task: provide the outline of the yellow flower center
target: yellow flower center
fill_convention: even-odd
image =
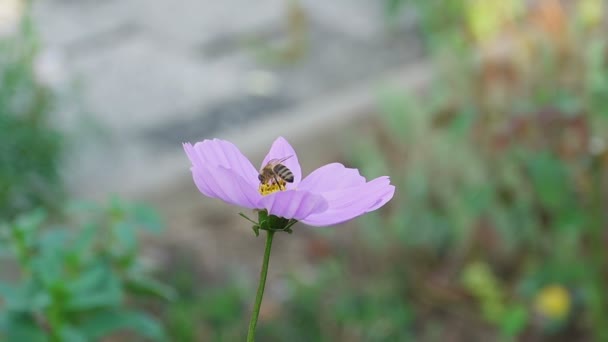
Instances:
[[[551,285],[542,289],[537,295],[535,301],[535,306],[537,311],[544,316],[553,319],[557,319],[557,320],[565,318],[569,311],[570,310],[571,302],[570,296],[567,289],[560,285]]]
[[[259,185],[259,192],[264,196],[278,191],[282,191],[286,190],[286,182],[281,179],[278,183],[271,182],[267,183],[263,183]]]

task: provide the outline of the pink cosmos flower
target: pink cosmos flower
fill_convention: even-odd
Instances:
[[[259,173],[249,160],[230,142],[218,139],[206,140],[193,144],[187,143],[183,144],[186,153],[192,164],[192,172],[194,181],[201,193],[209,197],[218,198],[228,203],[251,209],[266,209],[269,215],[297,220],[312,226],[326,226],[344,222],[381,207],[393,197],[395,189],[387,176],[379,177],[368,182],[359,173],[357,169],[347,168],[339,163],[331,163],[317,169],[303,179],[297,156],[293,148],[283,137],[279,137],[274,142],[262,163],[262,167],[272,160],[288,158],[281,163],[293,173],[294,178],[292,183],[286,183],[285,187],[275,187],[270,191],[260,185]]]

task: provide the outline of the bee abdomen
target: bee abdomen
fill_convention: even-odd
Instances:
[[[292,172],[285,166],[281,164],[275,166],[273,171],[282,179],[286,182],[291,183],[294,181],[294,177]]]

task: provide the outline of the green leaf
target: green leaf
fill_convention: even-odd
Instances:
[[[0,326],[0,340],[5,341],[16,341],[39,342],[47,342],[48,340],[44,331],[28,316],[24,315],[6,314],[2,319],[2,323]]]
[[[15,226],[20,230],[31,232],[36,231],[42,224],[46,219],[47,215],[45,211],[41,209],[37,209],[29,212],[17,218],[15,222]]]
[[[111,307],[121,305],[123,298],[123,291],[119,280],[112,273],[105,273],[106,275],[103,282],[94,287],[87,287],[75,290],[71,294],[70,299],[66,305],[66,310],[79,311]]]
[[[528,166],[533,186],[542,205],[551,210],[559,210],[564,209],[570,197],[568,190],[568,180],[566,170],[562,163],[552,155],[548,153],[529,155]]]
[[[218,289],[219,289],[207,290],[202,298],[202,317],[218,324],[230,322],[234,317],[238,317],[242,309],[242,296],[238,288]]]
[[[383,121],[389,132],[396,141],[408,142],[415,137],[418,137],[426,131],[424,120],[425,118],[421,115],[422,111],[417,102],[402,91],[394,88],[389,88],[381,91],[379,95],[379,107],[381,114],[380,118]]]
[[[570,207],[569,210],[561,211],[556,214],[556,222],[555,226],[559,229],[565,231],[580,231],[584,230],[584,228],[589,226],[590,217],[587,212],[576,207]]]
[[[29,312],[41,309],[47,306],[50,301],[50,298],[48,294],[40,289],[30,282],[15,285],[4,282],[0,282],[0,296],[3,301],[5,309],[16,312]]]
[[[88,339],[86,340],[95,341],[111,333],[120,331],[129,330],[156,341],[164,340],[164,333],[162,328],[157,321],[145,313],[130,311],[123,311],[107,310],[109,311],[98,312],[84,320],[80,325],[80,329]]]
[[[528,321],[529,315],[525,307],[521,305],[516,305],[516,306],[509,308],[503,315],[501,322],[501,330],[504,335],[510,337],[515,337],[521,333],[525,328]]]
[[[59,334],[62,342],[88,342],[87,336],[81,331],[75,327],[69,326],[64,326],[61,330]]]
[[[147,230],[154,233],[160,233],[162,230],[162,221],[157,211],[150,207],[145,205],[136,205],[132,210],[132,214],[134,219],[138,226]]]
[[[65,210],[69,214],[88,213],[99,212],[99,205],[92,201],[78,200],[70,200],[65,206]]]
[[[390,18],[391,17],[396,16],[405,3],[405,0],[385,0],[385,10],[386,16]]]
[[[126,279],[126,287],[128,291],[132,293],[137,295],[152,296],[160,298],[168,301],[172,301],[176,299],[176,293],[174,289],[151,278],[146,277],[142,276],[134,276]]]
[[[65,228],[57,228],[45,231],[39,236],[38,244],[43,251],[60,251],[66,246],[69,239],[73,232]]]
[[[60,250],[47,250],[45,254],[36,258],[32,263],[32,271],[35,275],[37,279],[40,279],[43,283],[48,285],[54,283],[58,281],[63,281],[63,267],[61,257],[57,254]]]
[[[121,255],[129,254],[137,249],[138,243],[135,231],[133,225],[127,222],[119,222],[112,226],[114,236],[118,243],[114,245],[114,251],[116,255]]]
[[[73,250],[75,255],[81,260],[85,259],[86,256],[94,252],[95,249],[94,246],[98,238],[100,228],[95,224],[88,224],[84,226],[75,239],[73,243]]]
[[[71,292],[78,293],[83,293],[91,291],[93,292],[96,291],[98,287],[102,286],[107,279],[112,276],[112,270],[104,263],[98,263],[97,265],[93,265],[89,268],[82,271],[77,278],[69,283],[68,287]]]

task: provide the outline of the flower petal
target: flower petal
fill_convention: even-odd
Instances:
[[[319,213],[325,211],[328,207],[327,201],[321,195],[312,193],[307,191],[291,190],[287,190],[274,193],[263,197],[258,202],[259,207],[267,209],[269,214],[290,219],[302,220],[312,214]]]
[[[218,198],[218,195],[212,190],[212,186],[210,186],[208,182],[203,178],[202,178],[201,173],[202,172],[198,171],[198,168],[193,166],[191,169],[192,174],[195,184],[201,193],[208,197]]]
[[[297,189],[309,191],[315,193],[320,193],[362,185],[366,183],[365,178],[360,175],[358,169],[348,168],[339,163],[332,163],[323,166],[315,170],[302,180]]]
[[[273,143],[268,153],[264,159],[261,167],[264,167],[270,160],[275,159],[282,159],[288,157],[290,157],[281,163],[291,170],[290,171],[294,174],[294,179],[293,183],[287,183],[287,189],[292,189],[296,187],[300,182],[302,177],[300,165],[295,151],[289,143],[282,137],[278,137]]]
[[[390,184],[389,177],[380,177],[362,185],[348,188],[335,190],[322,193],[329,206],[327,210],[322,212],[311,215],[300,221],[313,226],[326,226],[344,222],[370,211],[378,209],[391,199],[394,195],[395,187]]]
[[[194,167],[200,168],[219,167],[230,170],[237,174],[253,188],[257,188],[257,178],[258,172],[251,163],[238,149],[235,145],[227,141],[216,139],[211,140],[205,140],[197,143],[193,146],[189,143],[183,143],[184,149]]]
[[[200,191],[207,196],[221,199],[227,203],[253,209],[257,208],[257,203],[262,197],[257,190],[257,188],[253,187],[232,169],[227,169],[220,166],[216,167],[197,167],[192,167],[193,178]]]

